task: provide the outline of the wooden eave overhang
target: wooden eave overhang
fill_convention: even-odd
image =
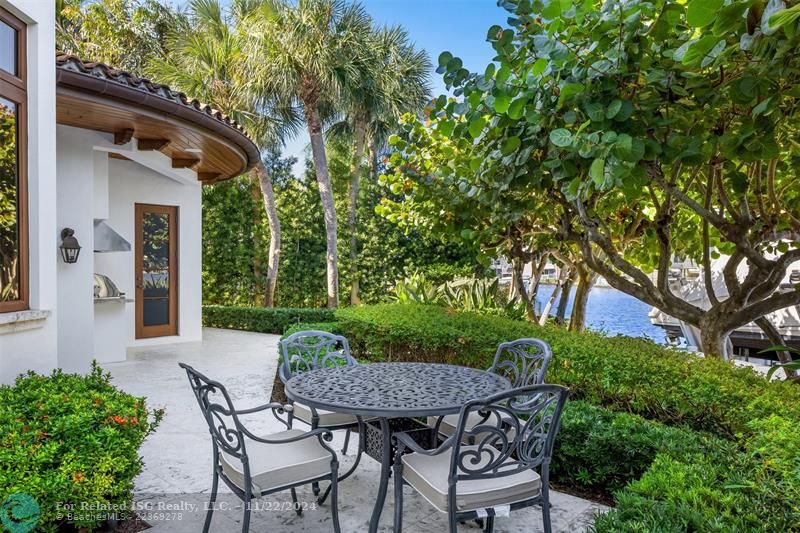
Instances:
[[[194,170],[202,183],[212,183],[228,179],[247,172],[260,160],[259,150],[240,125],[218,111],[164,85],[154,83],[124,71],[117,70],[100,63],[91,63],[69,55],[57,55],[56,62],[57,101],[57,123],[114,134],[114,144],[135,150],[160,152],[172,159],[172,168]],[[123,151],[116,155],[125,159]]]

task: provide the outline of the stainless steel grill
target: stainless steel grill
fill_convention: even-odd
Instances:
[[[109,277],[102,274],[94,273],[94,298],[95,302],[126,302],[126,296],[124,292],[121,292],[114,282]]]

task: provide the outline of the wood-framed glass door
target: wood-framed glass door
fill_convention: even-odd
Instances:
[[[178,207],[144,204],[135,204],[135,278],[136,338],[145,338],[174,335],[178,335]]]

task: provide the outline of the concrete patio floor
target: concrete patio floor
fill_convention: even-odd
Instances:
[[[115,385],[132,394],[147,397],[149,407],[164,407],[166,413],[161,425],[140,449],[146,466],[136,481],[136,501],[144,520],[151,524],[153,532],[197,532],[202,527],[212,474],[210,437],[183,370],[176,364],[183,361],[226,385],[237,408],[253,407],[268,402],[276,369],[278,336],[216,329],[204,329],[204,342],[165,345],[129,350],[128,361],[104,365],[113,374]],[[292,533],[332,532],[329,504],[306,510],[299,518],[291,509],[280,510],[280,506],[291,502],[290,493],[286,491],[264,497],[252,515],[250,532]],[[377,489],[380,465],[365,455],[355,474],[340,484],[340,520],[343,533],[366,532]],[[551,490],[553,531],[583,531],[591,524],[595,515],[608,509],[602,505]],[[407,486],[404,507],[404,531],[410,533],[447,531],[446,516],[438,512]],[[241,503],[232,493],[221,493],[212,524],[211,531],[228,533],[241,528]],[[540,508],[533,507],[496,519],[495,531],[529,533],[542,531]],[[283,428],[268,412],[246,418],[246,424],[255,434],[266,434]],[[391,484],[382,516],[380,532],[392,531],[393,492]],[[309,486],[298,491],[299,501],[314,502]],[[356,445],[352,440],[349,455],[341,459],[343,471],[350,466]],[[461,525],[460,531],[477,533],[480,529],[474,523]],[[335,436],[335,448],[342,449],[343,433]]]

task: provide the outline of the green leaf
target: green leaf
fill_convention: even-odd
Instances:
[[[800,18],[800,3],[790,8],[782,10],[771,16],[769,20],[769,26],[772,28],[777,28],[791,24]]]
[[[771,98],[767,98],[754,107],[752,111],[753,117],[763,113],[767,110],[769,105],[771,101]]]
[[[561,102],[565,101],[568,98],[577,94],[581,93],[585,90],[585,86],[581,83],[565,83],[561,88],[559,100]]]
[[[514,100],[510,105],[508,109],[507,113],[510,118],[514,120],[518,120],[522,118],[524,114],[526,105],[528,101],[527,97],[523,96]]]
[[[470,134],[474,139],[480,136],[487,121],[482,117],[477,117],[473,119],[470,123],[468,129]]]
[[[689,46],[681,61],[685,65],[691,64],[700,59],[704,58],[717,46],[718,42],[725,42],[719,38],[713,35],[706,35]]]
[[[559,147],[566,147],[572,144],[572,137],[571,133],[567,129],[560,128],[550,132],[549,138],[552,144]]]
[[[593,181],[597,187],[602,187],[605,182],[605,158],[596,158],[593,162],[590,168],[590,175]]]
[[[495,95],[495,99],[493,107],[496,112],[501,114],[507,112],[510,106],[511,101],[511,97],[506,94]]]
[[[607,108],[605,116],[609,119],[613,119],[619,112],[622,108],[622,101],[617,99],[612,102]]]
[[[586,105],[585,108],[587,114],[590,119],[595,122],[600,122],[604,120],[605,116],[604,110],[602,105],[595,102],[593,102]]]
[[[451,52],[446,51],[441,53],[438,59],[438,63],[440,67],[445,67],[449,61],[453,59],[453,56]]]
[[[633,140],[631,136],[627,134],[622,133],[618,135],[614,144],[614,148],[617,155],[622,159],[626,160],[630,160],[633,154],[632,148]]]
[[[446,64],[446,68],[448,72],[453,72],[457,71],[462,68],[463,62],[460,58],[454,57]]]
[[[436,128],[439,133],[445,137],[450,137],[452,134],[455,126],[455,122],[450,120],[446,120],[438,123]]]
[[[717,36],[739,28],[743,25],[745,20],[743,16],[749,6],[749,2],[735,2],[730,5],[723,7],[718,14],[714,23],[713,31]]]
[[[544,8],[541,13],[542,17],[548,20],[552,20],[560,16],[562,12],[562,9],[560,0],[550,0]]]
[[[504,156],[512,153],[516,151],[521,145],[521,141],[519,137],[516,136],[505,139],[503,143],[501,148],[501,152]]]
[[[725,0],[690,0],[688,4],[687,13],[687,21],[690,26],[695,27],[703,27],[713,23]]]
[[[487,33],[487,41],[496,41],[503,30],[501,26],[497,25],[492,25],[489,29]]]
[[[510,68],[506,65],[502,65],[498,70],[496,74],[495,79],[497,84],[503,84],[509,79],[511,72]]]
[[[533,75],[538,76],[542,74],[546,69],[548,65],[547,59],[543,58],[538,58],[533,65],[532,70]]]

